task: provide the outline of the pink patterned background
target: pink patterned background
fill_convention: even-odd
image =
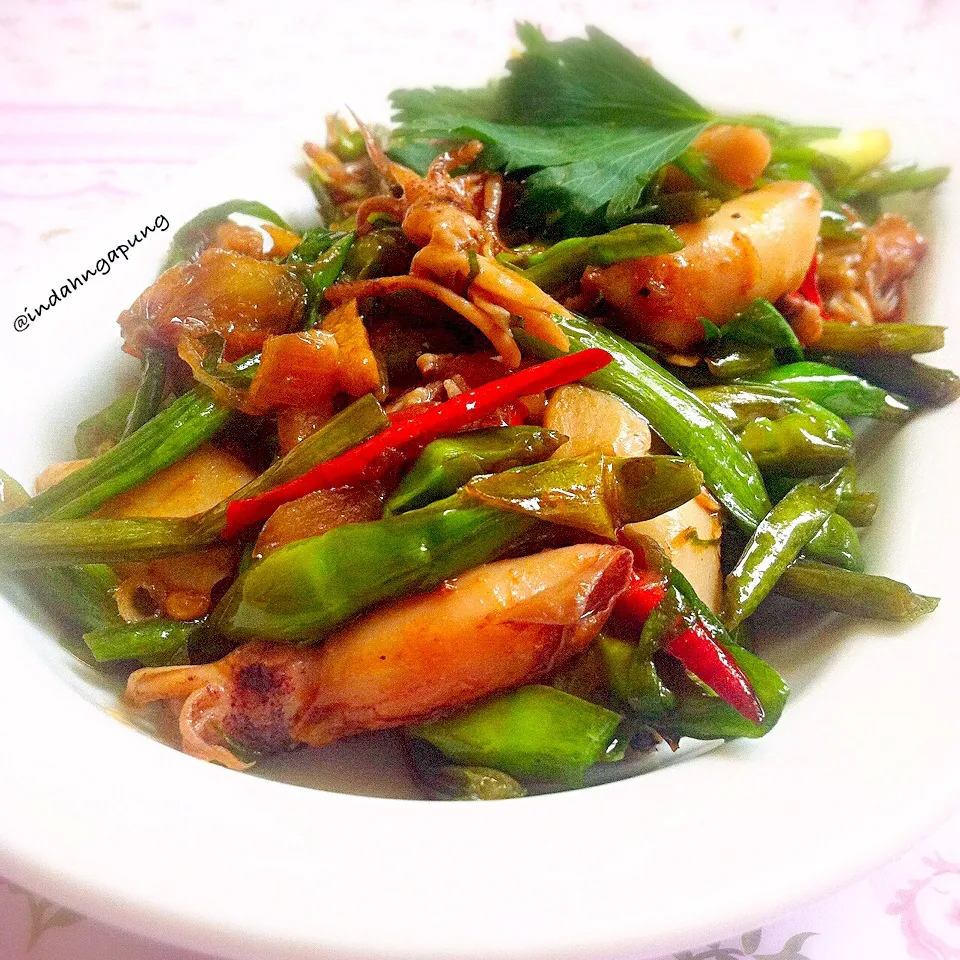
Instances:
[[[784,57],[798,35],[818,31],[824,61],[815,67],[838,84],[880,69],[894,80],[898,98],[924,109],[960,91],[960,4],[953,0],[809,0],[805,3],[588,3],[485,0],[451,3],[273,4],[186,0],[0,0],[0,271],[17,271],[39,256],[74,243],[88,221],[113,218],[126,201],[170,188],[194,164],[247,149],[259,130],[284,121],[293,100],[301,117],[313,91],[324,85],[323,50],[331,43],[356,54],[357,69],[384,72],[386,90],[403,70],[403,83],[424,83],[448,75],[463,44],[488,48],[491,67],[499,63],[510,46],[513,19],[533,18],[560,35],[594,21],[655,58],[667,70],[687,56],[709,55],[733,37],[760,63]],[[820,902],[733,940],[676,955],[675,960],[887,960],[960,958],[960,820],[958,815],[897,862]],[[89,921],[0,879],[0,960],[201,960],[195,955]]]

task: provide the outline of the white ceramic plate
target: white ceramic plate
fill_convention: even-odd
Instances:
[[[955,706],[958,615],[955,500],[957,410],[927,414],[876,448],[864,482],[884,495],[881,516],[866,538],[871,567],[945,598],[936,614],[911,628],[838,622],[813,637],[789,637],[765,651],[791,682],[794,694],[777,731],[761,742],[732,744],[645,776],[579,791],[496,804],[444,804],[356,796],[294,786],[204,765],[118,721],[111,680],[83,667],[56,642],[41,615],[0,600],[4,692],[0,702],[0,872],[86,914],[150,935],[231,957],[265,960],[323,956],[346,958],[606,958],[655,954],[747,929],[861,874],[905,847],[960,799],[960,713]],[[236,194],[258,198],[293,216],[309,211],[309,196],[291,172],[292,150],[252,164],[233,161],[186,181],[176,195],[131,207],[119,223],[96,225],[74,251],[1,293],[0,460],[7,471],[29,481],[49,462],[68,457],[76,421],[101,406],[133,371],[121,356],[114,316],[150,282],[170,234],[153,234],[105,276],[98,276],[19,334],[10,329],[16,316],[160,214],[177,225],[198,209]],[[898,113],[878,100],[843,99],[836,90],[795,87],[786,66],[779,80],[767,72],[761,89],[742,62],[739,73],[720,78],[673,73],[706,99],[818,121],[884,120],[902,151],[927,163],[960,161],[949,124]],[[938,193],[929,223],[932,249],[916,311],[931,322],[952,322],[954,267],[960,260],[960,199],[955,181]],[[936,362],[957,365],[956,346]],[[368,89],[354,103],[375,100]]]

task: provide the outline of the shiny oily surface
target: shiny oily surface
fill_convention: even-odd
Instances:
[[[764,649],[795,690],[778,730],[763,741],[728,745],[645,776],[574,792],[493,804],[407,802],[313,790],[205,766],[152,739],[139,716],[118,723],[112,679],[87,669],[57,644],[46,621],[23,606],[0,602],[7,686],[0,702],[0,766],[13,789],[0,791],[0,873],[87,914],[209,952],[252,960],[307,958],[603,958],[660,953],[741,931],[865,872],[909,844],[960,798],[960,720],[953,691],[960,662],[953,626],[960,611],[956,585],[954,479],[960,463],[956,448],[957,410],[949,408],[920,417],[904,432],[879,436],[863,484],[883,493],[883,507],[867,543],[871,567],[945,599],[936,614],[911,628],[842,622],[815,629],[794,623]],[[135,298],[162,257],[163,235],[153,237],[135,259],[68,301],[23,336],[5,327],[0,400],[9,412],[0,427],[4,468],[26,480],[68,450],[75,421],[102,405],[129,377],[111,317]],[[253,195],[291,215],[309,206],[309,193],[285,171],[293,153],[267,159],[262,168],[229,163],[187,182],[163,207],[176,224],[222,196]],[[914,299],[917,315],[934,323],[952,322],[948,266],[960,259],[958,186],[949,182],[936,198],[925,296]],[[796,80],[738,85],[735,75],[725,90],[736,103],[814,119],[852,119],[880,109],[843,103],[836,90],[795,89]],[[117,222],[94,227],[77,249],[18,281],[3,297],[10,317],[56,279],[79,269],[92,249],[107,248],[132,225],[156,216],[156,198]],[[884,115],[902,149],[928,162],[958,162],[948,127]],[[741,812],[716,830],[717,797]],[[275,768],[291,780],[305,757],[291,756]],[[355,746],[373,770],[384,762],[364,742]],[[623,910],[611,891],[630,889],[631,908]],[[957,365],[956,343],[933,362]]]

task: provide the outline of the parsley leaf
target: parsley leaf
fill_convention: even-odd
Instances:
[[[600,30],[587,28],[587,37],[551,42],[528,23],[517,27],[526,51],[508,64],[508,75],[498,83],[476,90],[397,90],[391,96],[400,135],[393,154],[399,159],[424,158],[423,141],[480,139],[487,146],[480,160],[488,168],[528,173],[524,203],[527,212],[550,222],[564,216],[578,230],[591,218],[621,221],[637,206],[643,188],[655,171],[682,154],[714,116],[644,61]]]
[[[534,125],[604,124],[653,128],[699,124],[712,119],[712,114],[658,72],[646,61],[597,28],[587,26],[586,39],[574,37],[551,43],[534,27],[525,24],[518,26],[518,34],[526,49],[525,54],[508,63],[509,76],[502,82],[500,91],[506,116],[518,123]]]

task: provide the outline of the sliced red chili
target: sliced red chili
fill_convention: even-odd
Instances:
[[[747,719],[757,724],[763,723],[764,709],[746,675],[728,651],[713,638],[707,625],[698,619],[674,636],[665,647],[666,652],[677,658],[689,672],[695,675],[722,699]]]
[[[803,297],[817,307],[823,315],[823,302],[818,285],[818,258],[816,253],[797,292]]]
[[[376,466],[385,454],[396,451],[405,452],[410,445],[454,432],[523,397],[576,381],[605,367],[613,358],[606,350],[594,348],[565,355],[512,374],[456,396],[445,402],[428,407],[420,413],[399,419],[385,430],[342,455],[313,468],[298,478],[255,497],[233,501],[227,508],[226,524],[222,537],[232,539],[248,526],[266,519],[282,504],[321,489],[329,489],[361,482],[376,474]]]
[[[634,570],[627,587],[617,602],[616,613],[639,623],[645,622],[650,613],[665,599],[667,584],[663,576],[655,572]]]

